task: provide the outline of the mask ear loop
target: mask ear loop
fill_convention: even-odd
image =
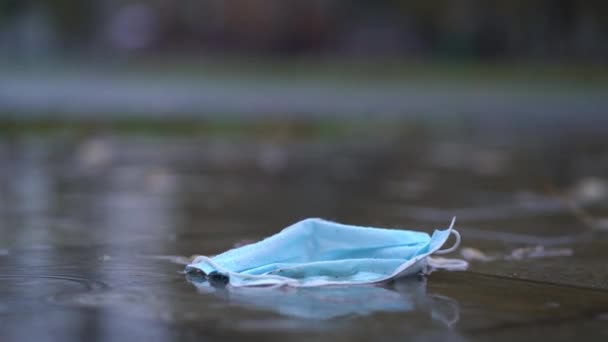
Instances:
[[[446,254],[452,252],[458,248],[460,244],[461,240],[461,236],[460,236],[459,232],[454,229],[453,228],[455,223],[456,217],[453,217],[453,218],[450,225],[448,229],[450,230],[450,234],[452,234],[455,236],[456,240],[453,246],[449,247],[450,248],[435,251],[433,254],[437,254],[439,255]]]
[[[455,259],[439,257],[434,258],[429,256],[427,258],[427,265],[432,269],[430,270],[442,269],[450,271],[459,271],[466,270],[469,264],[466,260],[459,259],[453,258]]]
[[[459,232],[454,229],[452,229],[449,233],[454,235],[456,239],[455,243],[450,247],[445,249],[438,250],[433,253],[434,254],[440,255],[449,253],[455,251],[459,246],[461,242],[461,237],[459,233]]]
[[[428,255],[427,260],[427,264],[433,269],[460,270],[466,270],[469,264],[467,261],[460,259],[456,259],[444,258],[440,257],[434,258]],[[456,217],[454,216],[448,229],[450,229],[450,234],[454,234],[456,241],[452,246],[448,248],[435,251],[433,254],[441,255],[449,253],[455,251],[459,246],[461,242],[461,237],[458,231],[452,228],[454,227]]]

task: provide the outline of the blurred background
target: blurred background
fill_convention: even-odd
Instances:
[[[284,340],[285,327],[256,321],[255,307],[237,310],[216,298],[213,311],[205,310],[209,298],[196,293],[177,272],[189,255],[218,253],[241,241],[258,240],[302,218],[314,216],[360,225],[414,228],[428,231],[447,224],[455,214],[471,269],[482,280],[457,287],[450,276],[438,277],[428,288],[462,304],[461,320],[447,336],[519,336],[513,321],[534,329],[536,320],[559,319],[561,338],[585,325],[591,337],[606,336],[604,299],[581,303],[581,294],[550,287],[546,283],[605,291],[608,218],[608,3],[604,1],[543,0],[531,1],[434,0],[430,1],[254,0],[86,0],[0,0],[0,299],[0,340],[46,339],[51,330],[59,340],[142,338],[148,336],[167,341],[186,331],[193,340],[213,332],[227,338],[264,331]],[[351,336],[331,324],[328,328],[343,338],[405,331],[409,334],[436,333],[422,309],[415,327],[389,315],[344,326]],[[536,281],[539,293],[528,293],[524,286],[517,300],[504,297],[504,278]],[[289,332],[309,332],[310,326],[291,323]],[[559,291],[562,301],[546,299]],[[135,317],[139,324],[125,324]]]
[[[324,0],[306,1],[167,1],[75,0],[27,1],[4,0],[0,6],[0,68],[2,72],[0,106],[3,112],[21,111],[20,116],[40,112],[53,112],[53,118],[74,114],[79,118],[92,112],[98,117],[135,115],[146,119],[153,116],[194,118],[215,117],[235,112],[240,120],[244,113],[256,113],[256,117],[287,117],[334,116],[338,114],[404,117],[441,112],[509,115],[542,111],[571,115],[575,111],[602,113],[604,102],[597,93],[597,84],[605,85],[608,50],[606,44],[608,7],[601,1],[501,1],[490,5],[482,1],[388,1],[384,2]],[[562,98],[563,93],[573,94],[568,99]]]
[[[69,54],[99,54],[116,57],[121,54],[134,53],[141,55],[181,55],[200,56],[231,54],[282,57],[389,57],[415,59],[439,59],[479,61],[493,60],[604,63],[608,53],[605,45],[607,26],[605,19],[608,7],[603,1],[501,1],[491,4],[477,0],[385,1],[380,4],[368,1],[317,0],[304,2],[298,1],[187,1],[73,0],[29,1],[5,0],[1,5],[2,27],[1,44],[3,57],[40,59]]]
[[[254,112],[256,118],[331,117],[408,117],[441,113],[513,116],[521,113],[537,115],[541,111],[574,117],[573,112],[603,113],[605,103],[600,93],[605,84],[608,52],[606,15],[608,8],[602,1],[501,1],[490,5],[482,1],[390,1],[382,2],[325,0],[305,1],[166,1],[76,0],[28,1],[4,0],[0,6],[0,109],[5,117],[42,116],[46,118],[83,117],[91,114],[96,118],[152,117],[223,118],[232,113],[239,119]]]

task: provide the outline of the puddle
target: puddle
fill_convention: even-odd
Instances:
[[[257,287],[245,288],[215,288],[205,281],[200,281],[195,277],[188,277],[189,281],[194,285],[201,294],[216,296],[225,300],[228,305],[238,305],[259,310],[272,311],[284,316],[313,320],[327,320],[345,317],[367,316],[375,313],[388,312],[400,313],[422,311],[429,312],[429,317],[442,321],[448,325],[454,324],[459,314],[459,308],[457,302],[447,297],[426,295],[426,278],[403,279],[389,286],[356,286],[344,287],[340,286],[313,288],[292,288],[288,287],[280,288]],[[442,308],[441,302],[450,302],[444,305],[450,312],[440,312]]]
[[[195,257],[190,257],[190,258],[182,256],[172,255],[155,255],[151,256],[146,256],[143,258],[147,258],[153,260],[161,260],[170,262],[176,264],[181,265],[185,265],[183,266],[190,264],[194,258]]]
[[[83,278],[70,276],[52,275],[24,274],[0,274],[0,280],[6,282],[10,280],[13,286],[18,285],[21,291],[27,291],[26,287],[30,286],[35,287],[44,287],[48,289],[53,286],[58,288],[69,287],[76,285],[82,289],[82,291],[98,291],[107,288],[107,285],[98,281],[91,281]]]
[[[453,340],[519,339],[539,327],[560,327],[544,330],[543,339],[558,339],[583,330],[592,341],[608,336],[607,318],[608,236],[599,229],[592,229],[563,202],[543,191],[542,180],[557,179],[600,228],[608,213],[605,202],[602,158],[585,158],[585,168],[574,165],[548,169],[544,166],[563,163],[561,148],[541,147],[537,152],[489,146],[474,147],[470,142],[444,145],[427,161],[419,151],[432,151],[435,138],[420,136],[414,141],[310,141],[303,139],[258,142],[254,139],[226,142],[198,137],[155,137],[107,136],[76,140],[68,135],[60,137],[22,137],[2,141],[0,188],[3,194],[0,210],[0,340],[41,340],[50,329],[60,341],[150,339],[162,341],[256,339],[275,341],[313,339],[339,341],[403,338]],[[187,281],[182,273],[184,264],[197,254],[211,255],[271,235],[280,228],[307,217],[322,217],[351,224],[416,229],[445,225],[455,215],[471,267],[465,272],[434,272],[424,281],[410,279],[376,287],[296,289],[278,291],[219,289]],[[582,148],[569,151],[579,159],[587,152]],[[459,156],[474,153],[463,160],[445,157],[453,152]],[[571,170],[565,175],[553,175],[554,169]],[[608,147],[593,152],[608,155]]]

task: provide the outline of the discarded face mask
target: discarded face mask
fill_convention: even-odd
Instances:
[[[224,283],[233,287],[254,286],[282,286],[307,287],[329,285],[351,285],[379,283],[433,269],[464,270],[469,265],[466,261],[458,259],[431,258],[432,254],[444,254],[454,251],[460,243],[460,235],[453,228],[455,218],[447,230],[436,230],[431,237],[427,233],[413,231],[352,226],[314,218],[295,223],[276,234],[261,241],[230,250],[211,258],[204,256],[199,256],[190,264],[186,266],[186,272],[202,271],[212,281]],[[441,250],[451,234],[455,235],[456,241],[452,247]]]

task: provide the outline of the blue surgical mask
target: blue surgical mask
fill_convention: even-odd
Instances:
[[[456,249],[460,241],[460,236],[453,228],[454,220],[446,230],[436,230],[430,237],[427,233],[405,230],[376,228],[347,225],[316,218],[312,218],[295,223],[278,233],[259,242],[230,250],[211,258],[203,256],[197,258],[186,267],[186,271],[200,270],[206,274],[223,275],[231,287],[256,286],[282,286],[307,287],[329,285],[350,285],[379,283],[406,276],[420,273],[430,267],[452,269],[466,269],[467,261],[455,259],[431,259],[430,254],[446,254]],[[440,250],[452,233],[456,238],[456,243],[451,248]]]

